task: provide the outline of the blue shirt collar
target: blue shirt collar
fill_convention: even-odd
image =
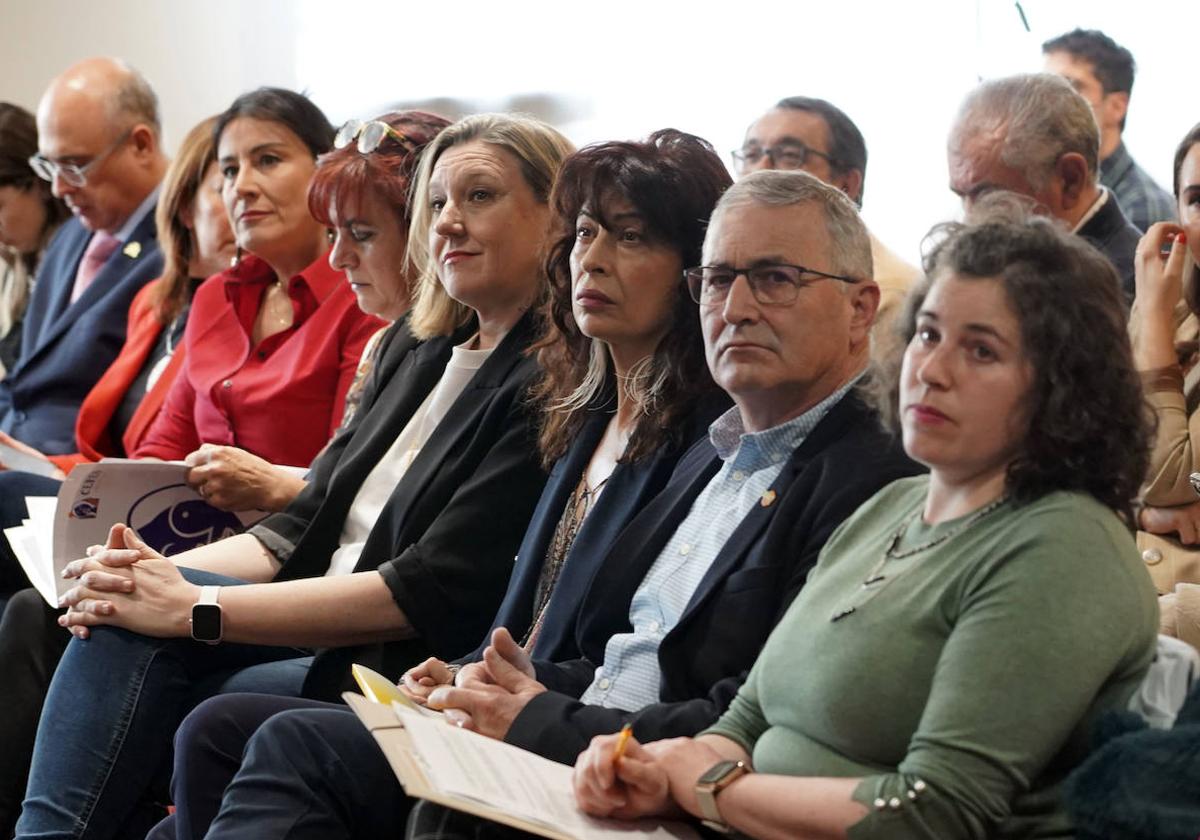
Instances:
[[[127,242],[136,228],[149,213],[153,212],[161,188],[157,185],[146,197],[125,222],[113,235],[123,244]]]
[[[735,406],[716,419],[709,427],[710,441],[723,461],[728,462],[737,456],[739,461],[747,457],[755,463],[778,462],[789,456],[799,446],[825,415],[861,378],[866,371],[861,371],[841,387],[799,416],[774,427],[758,432],[746,432],[740,410]]]

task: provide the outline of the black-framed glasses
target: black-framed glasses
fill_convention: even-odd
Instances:
[[[698,266],[684,270],[684,276],[692,299],[702,306],[720,306],[725,302],[738,276],[745,276],[755,300],[760,304],[768,306],[788,306],[795,302],[801,288],[823,279],[830,279],[852,284],[859,282],[857,278],[832,274],[793,264],[775,263],[765,263],[744,268],[728,266]]]
[[[357,139],[357,150],[363,154],[368,154],[377,150],[386,138],[390,136],[405,147],[411,149],[413,144],[409,138],[386,123],[379,120],[368,121],[350,120],[341,127],[335,136],[334,145],[336,149],[344,148]]]
[[[763,147],[756,145],[749,145],[731,152],[731,157],[736,168],[740,171],[748,167],[758,165],[765,156],[770,162],[771,169],[792,170],[801,169],[807,162],[811,154],[825,160],[832,166],[837,166],[837,160],[829,154],[811,148],[800,142],[789,141],[770,147]]]
[[[59,162],[46,157],[38,153],[28,159],[28,164],[41,179],[52,182],[57,174],[66,184],[79,188],[86,186],[88,174],[101,162],[110,156],[128,140],[134,130],[132,126],[119,136],[108,148],[96,155],[88,162],[81,164]]]

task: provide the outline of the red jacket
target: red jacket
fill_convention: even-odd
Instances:
[[[49,457],[59,468],[68,473],[75,464],[95,461],[118,453],[112,441],[109,428],[114,414],[156,343],[163,328],[152,302],[154,291],[163,281],[155,279],[142,288],[133,299],[128,314],[126,340],[119,354],[87,395],[81,405],[75,428],[79,452]],[[184,359],[185,349],[180,345],[154,386],[141,401],[122,437],[124,452],[134,452],[157,415]]]
[[[362,312],[342,272],[331,268],[325,255],[288,281],[287,291],[293,305],[294,325],[252,346],[251,335],[261,299],[276,278],[268,265],[257,257],[247,255],[237,266],[208,279],[196,290],[184,337],[188,357],[166,400],[163,409],[131,456],[179,459],[206,442],[240,447],[275,464],[307,466],[340,425],[345,394],[353,379],[365,343],[384,323]]]

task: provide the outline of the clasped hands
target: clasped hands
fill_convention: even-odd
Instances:
[[[86,557],[71,562],[63,570],[62,577],[79,581],[60,598],[59,605],[68,609],[57,621],[79,639],[87,639],[91,625],[113,625],[154,637],[189,636],[190,608],[199,598],[199,587],[186,581],[175,564],[145,544],[133,529],[120,523],[112,525],[105,545],[88,547]]]
[[[492,633],[492,643],[485,649],[483,660],[464,666],[457,674],[442,660],[431,658],[406,672],[397,687],[416,702],[443,711],[448,721],[496,739],[503,739],[515,718],[533,698],[547,689],[538,681],[529,656],[505,628],[499,628]]]

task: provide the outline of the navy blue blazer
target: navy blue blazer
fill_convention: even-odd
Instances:
[[[661,641],[658,656],[661,671],[660,702],[640,710],[620,710],[582,704],[577,699],[590,684],[611,635],[631,632],[628,614],[634,592],[722,463],[708,440],[700,442],[682,458],[670,485],[627,526],[611,549],[585,597],[574,629],[581,658],[563,663],[535,662],[538,678],[550,690],[534,697],[515,719],[504,739],[558,761],[571,764],[594,735],[616,732],[628,721],[640,742],[695,734],[713,723],[729,705],[774,626],[799,591],[830,534],[851,513],[889,482],[923,471],[904,454],[899,439],[886,433],[858,393],[852,391],[834,406],[794,452],[764,498],[742,520],[703,577],[679,621]]]
[[[77,270],[92,234],[75,218],[68,220],[53,237],[39,267],[27,311],[18,362],[0,384],[0,429],[50,455],[76,452],[75,425],[81,402],[116,357],[125,341],[128,310],[135,295],[145,284],[161,275],[163,262],[157,243],[153,209],[136,227],[124,246],[114,251],[84,293],[72,304],[70,298]]]
[[[580,655],[575,643],[574,625],[582,600],[609,548],[629,521],[664,488],[683,453],[708,432],[709,424],[731,405],[724,393],[718,391],[699,400],[693,412],[683,419],[678,440],[635,464],[618,463],[594,507],[582,524],[564,563],[546,610],[543,626],[532,651],[533,657],[550,661],[573,659]],[[566,453],[556,462],[514,561],[514,569],[498,614],[477,650],[459,662],[479,661],[494,629],[503,626],[520,642],[532,624],[537,585],[549,547],[563,511],[600,442],[611,416],[607,410],[592,410]]]

